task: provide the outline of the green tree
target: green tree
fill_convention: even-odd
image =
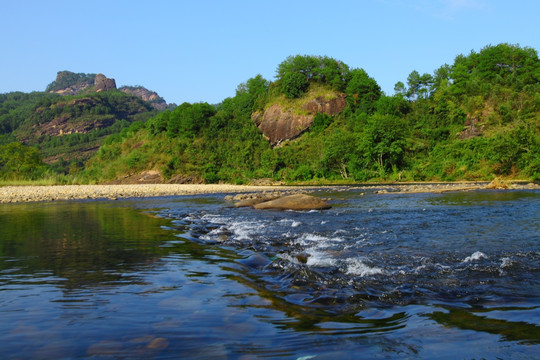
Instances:
[[[278,66],[276,76],[279,81],[288,83],[288,85],[282,85],[282,92],[289,97],[299,97],[295,94],[302,93],[302,88],[307,88],[310,82],[317,82],[326,84],[338,91],[343,91],[350,76],[348,66],[342,62],[328,57],[300,55],[290,56]],[[300,74],[304,79],[300,79]]]
[[[434,81],[432,75],[425,73],[421,75],[414,69],[409,75],[407,79],[408,88],[407,95],[411,100],[415,100],[419,98],[425,98],[429,97]]]
[[[323,156],[323,162],[328,172],[335,172],[339,173],[341,177],[345,179],[349,177],[351,168],[351,163],[358,159],[357,146],[357,142],[355,134],[342,129],[338,129],[325,139],[325,146]]]
[[[405,121],[398,117],[390,115],[383,115],[375,114],[369,118],[366,126],[360,138],[360,149],[369,162],[374,163],[383,171],[390,169],[394,166],[398,167],[403,165],[405,152],[407,130]]]
[[[215,115],[216,111],[214,107],[206,103],[196,103],[194,104],[184,103],[179,106],[169,115],[169,119],[167,125],[167,131],[169,137],[181,136],[187,138],[192,138],[196,136],[202,128],[206,127],[209,124],[211,116]]]
[[[304,94],[307,89],[309,84],[305,76],[298,72],[294,72],[290,73],[286,73],[282,78],[282,91],[287,97],[292,99],[297,98]]]
[[[13,142],[9,144],[0,146],[0,167],[5,174],[11,174],[17,177],[24,175],[27,175],[37,168],[44,166],[39,152],[36,148],[25,146],[18,142]]]
[[[270,84],[268,80],[265,79],[259,74],[254,77],[249,79],[244,83],[242,83],[237,87],[235,99],[237,106],[239,106],[243,109],[241,110],[250,113],[263,110],[266,100],[268,89]]]
[[[375,108],[375,104],[382,94],[380,87],[374,79],[370,77],[364,69],[353,69],[350,73],[350,79],[346,87],[345,92],[348,95],[347,100],[352,109],[367,113],[372,113]]]

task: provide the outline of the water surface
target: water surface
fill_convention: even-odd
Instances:
[[[127,200],[0,205],[0,353],[7,358],[197,358],[236,359],[242,358],[331,359],[381,358],[514,359],[538,358],[540,349],[540,193],[536,191],[486,191],[440,194],[364,194],[352,188],[350,192],[319,194],[332,199],[333,208],[326,211],[298,212],[259,211],[229,208],[219,195]]]

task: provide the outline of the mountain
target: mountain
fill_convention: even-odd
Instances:
[[[85,163],[99,148],[107,136],[120,132],[135,122],[144,122],[159,111],[151,103],[136,96],[117,90],[115,81],[100,74],[77,74],[65,71],[58,73],[56,80],[47,86],[47,92],[36,92],[28,94],[17,92],[0,95],[0,147],[16,142],[23,146],[7,148],[25,153],[26,146],[36,148],[41,159],[50,166],[51,173],[67,173],[71,170],[83,168]],[[25,176],[17,171],[5,174],[0,170],[0,177]],[[27,167],[29,172],[35,175],[31,169],[36,167]]]
[[[68,71],[61,71],[57,73],[56,80],[49,84],[45,91],[51,93],[63,95],[77,95],[87,93],[105,91],[117,89],[116,83],[114,79],[108,78],[102,74],[95,74],[75,73]],[[155,92],[147,89],[142,86],[123,86],[118,89],[123,92],[140,98],[149,103],[155,108],[160,111],[165,109],[169,106],[162,97]]]
[[[0,117],[0,124],[10,124],[5,126],[1,137],[4,143],[15,140],[29,146],[37,147],[45,161],[51,164],[60,160],[64,162],[76,161],[82,164],[99,148],[106,136],[119,132],[135,121],[144,121],[158,112],[150,104],[134,96],[123,93],[117,90],[97,92],[71,96],[62,96],[47,94],[42,94],[34,96],[19,96],[19,106]],[[0,101],[1,105],[5,106],[18,94],[5,94]]]
[[[60,71],[53,82],[48,85],[45,92],[36,92],[29,94],[17,92],[0,95],[0,145],[15,142],[37,148],[42,159],[57,171],[66,173],[70,165],[76,163],[78,168],[82,168],[84,164],[99,148],[107,136],[120,132],[134,122],[143,122],[159,111],[172,106],[167,104],[157,93],[148,90],[141,86],[117,88],[115,80],[102,74],[75,73],[68,71]]]

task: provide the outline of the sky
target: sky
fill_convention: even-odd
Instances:
[[[343,62],[351,68],[362,68],[376,80],[386,94],[393,95],[395,82],[405,82],[410,72],[431,73],[444,64],[452,64],[457,55],[480,51],[484,46],[508,43],[540,50],[540,0],[324,0],[151,0],[76,0],[0,0],[0,93],[42,91],[54,80],[58,71],[68,70],[79,73],[101,73],[116,80],[117,86],[140,85],[156,92],[169,103],[198,102],[218,103],[234,95],[238,85],[259,74],[273,82],[279,64],[292,54],[328,56]]]

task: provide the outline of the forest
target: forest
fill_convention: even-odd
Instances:
[[[509,44],[498,44],[457,56],[452,65],[444,64],[429,74],[413,70],[405,80],[396,82],[394,94],[384,94],[376,81],[363,69],[350,67],[339,60],[324,56],[302,55],[290,56],[277,66],[275,79],[270,81],[257,74],[237,87],[235,96],[214,105],[203,103],[184,103],[174,109],[158,113],[148,119],[134,119],[105,139],[96,154],[86,162],[69,171],[63,166],[63,181],[78,183],[95,183],[111,181],[125,175],[155,169],[160,171],[165,181],[178,176],[191,178],[204,183],[228,182],[240,184],[263,178],[286,182],[343,183],[378,181],[433,181],[488,180],[495,178],[540,180],[540,62],[536,49]],[[330,98],[345,95],[346,108],[333,116],[321,112],[315,115],[311,126],[297,137],[272,146],[257,127],[254,117],[277,103],[298,114],[302,114],[301,102],[316,96]],[[3,177],[27,176],[9,166],[10,138],[14,125],[6,117],[6,95],[0,95],[0,127],[3,139],[0,146],[0,167]],[[35,109],[46,100],[40,100],[24,109],[35,116]],[[36,94],[18,94],[22,97],[41,97]]]

